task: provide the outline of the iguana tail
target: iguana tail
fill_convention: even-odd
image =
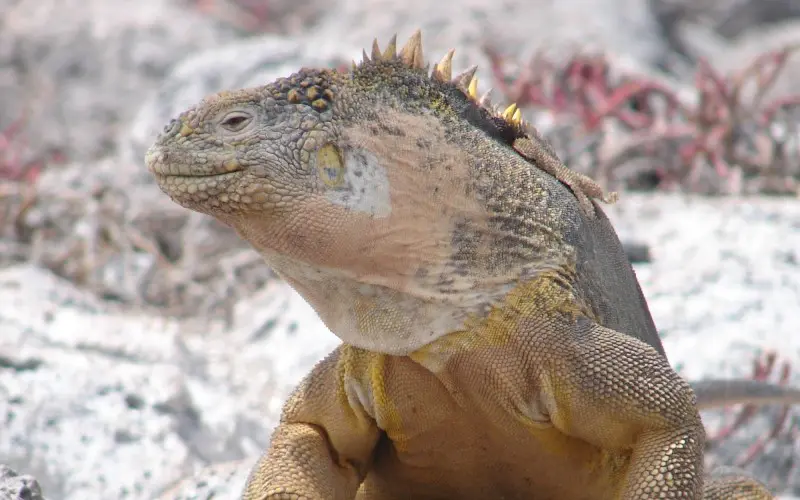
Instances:
[[[769,382],[745,379],[705,379],[703,380],[690,382],[697,398],[697,407],[702,410],[737,404],[757,404],[761,405],[772,404],[800,404],[800,388],[786,387]]]

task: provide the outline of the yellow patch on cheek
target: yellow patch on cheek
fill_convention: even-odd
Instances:
[[[316,167],[321,180],[329,187],[340,187],[344,182],[345,172],[345,168],[341,153],[339,149],[334,145],[329,143],[322,146],[316,153]]]
[[[237,159],[233,158],[235,159],[230,159],[226,160],[223,162],[223,166],[226,172],[233,172],[237,171],[241,169],[240,165]]]

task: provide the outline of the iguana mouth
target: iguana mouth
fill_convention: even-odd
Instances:
[[[164,177],[187,178],[223,177],[243,170],[243,167],[235,157],[230,157],[221,161],[199,165],[188,162],[175,161],[171,156],[179,156],[163,150],[159,148],[155,147],[148,150],[145,156],[145,162],[149,171],[155,175]]]
[[[158,177],[164,178],[187,179],[216,178],[224,179],[239,172],[241,170],[236,170],[231,172],[213,173],[204,174],[198,173],[192,173],[188,174],[182,173],[166,172],[150,169],[151,173]]]

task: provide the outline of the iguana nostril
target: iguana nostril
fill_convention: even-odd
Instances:
[[[180,130],[181,124],[180,120],[176,119],[173,119],[163,128],[162,135],[169,136],[176,134]]]

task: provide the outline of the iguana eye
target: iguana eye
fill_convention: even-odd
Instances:
[[[251,115],[241,111],[234,111],[227,114],[223,119],[221,123],[222,126],[229,131],[234,132],[240,131],[249,124],[252,119]]]

